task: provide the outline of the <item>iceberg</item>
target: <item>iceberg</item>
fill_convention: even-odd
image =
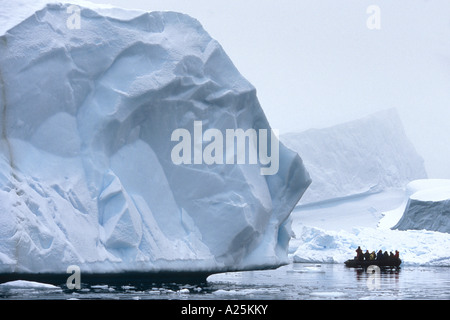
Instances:
[[[303,205],[361,195],[365,195],[394,188],[403,188],[411,181],[427,177],[423,158],[418,154],[413,145],[406,135],[401,121],[396,109],[387,109],[360,119],[336,125],[332,127],[319,129],[311,129],[303,132],[283,134],[280,138],[285,145],[300,154],[313,181],[298,204]]]
[[[419,179],[408,184],[406,191],[408,198],[405,206],[401,209],[403,214],[393,229],[404,230],[423,230],[436,231],[450,233],[450,180],[446,179]]]
[[[287,253],[290,236],[290,213],[311,182],[300,156],[283,145],[279,144],[279,167],[275,174],[262,175],[260,170],[267,163],[247,164],[175,164],[170,157],[175,143],[170,136],[177,129],[191,130],[196,121],[201,121],[204,130],[272,130],[256,97],[256,89],[240,74],[218,42],[211,38],[198,21],[186,15],[173,12],[145,12],[64,4],[46,4],[24,17],[24,13],[16,14],[20,22],[10,19],[0,34],[0,211],[0,274],[65,274],[68,266],[77,265],[83,274],[118,274],[126,272],[215,272],[276,267],[289,261]]]

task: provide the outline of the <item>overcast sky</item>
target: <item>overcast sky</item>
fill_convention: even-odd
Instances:
[[[450,1],[446,0],[275,0],[153,0],[149,1],[127,0],[90,0],[99,3],[107,3],[123,7],[149,10],[170,10],[186,13],[198,19],[213,38],[219,41],[240,71],[257,89],[259,99],[272,127],[283,133],[290,131],[300,131],[313,127],[319,128],[358,118],[380,110],[394,107],[398,109],[407,133],[419,152],[425,159],[429,176],[435,178],[450,178]],[[375,14],[366,10],[372,5],[379,7],[380,29],[369,29],[366,22]]]

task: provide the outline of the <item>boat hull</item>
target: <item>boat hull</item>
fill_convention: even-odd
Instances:
[[[400,268],[401,263],[401,259],[391,260],[386,261],[374,260],[356,260],[352,259],[354,260],[348,260],[344,263],[347,267],[356,268],[362,268],[366,269],[370,266],[377,266],[381,268]]]

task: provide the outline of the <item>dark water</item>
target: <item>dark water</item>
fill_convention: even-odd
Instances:
[[[30,300],[53,299],[107,299],[144,300],[149,299],[178,300],[273,300],[324,300],[335,299],[346,300],[369,299],[407,300],[411,299],[450,300],[450,267],[404,267],[398,271],[387,271],[371,273],[361,270],[350,269],[338,264],[292,264],[273,270],[229,273],[212,275],[203,283],[188,284],[184,283],[167,283],[139,285],[117,286],[104,284],[94,285],[87,285],[83,284],[81,289],[69,290],[64,286],[49,288],[34,288],[22,285],[16,286],[0,285],[0,299],[25,299]]]

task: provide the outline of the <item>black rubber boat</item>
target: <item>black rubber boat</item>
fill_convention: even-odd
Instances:
[[[353,259],[351,260],[347,260],[345,263],[346,266],[352,268],[362,268],[366,269],[370,266],[374,265],[380,267],[381,269],[385,269],[394,268],[399,269],[401,264],[401,259],[376,260],[357,260]]]

